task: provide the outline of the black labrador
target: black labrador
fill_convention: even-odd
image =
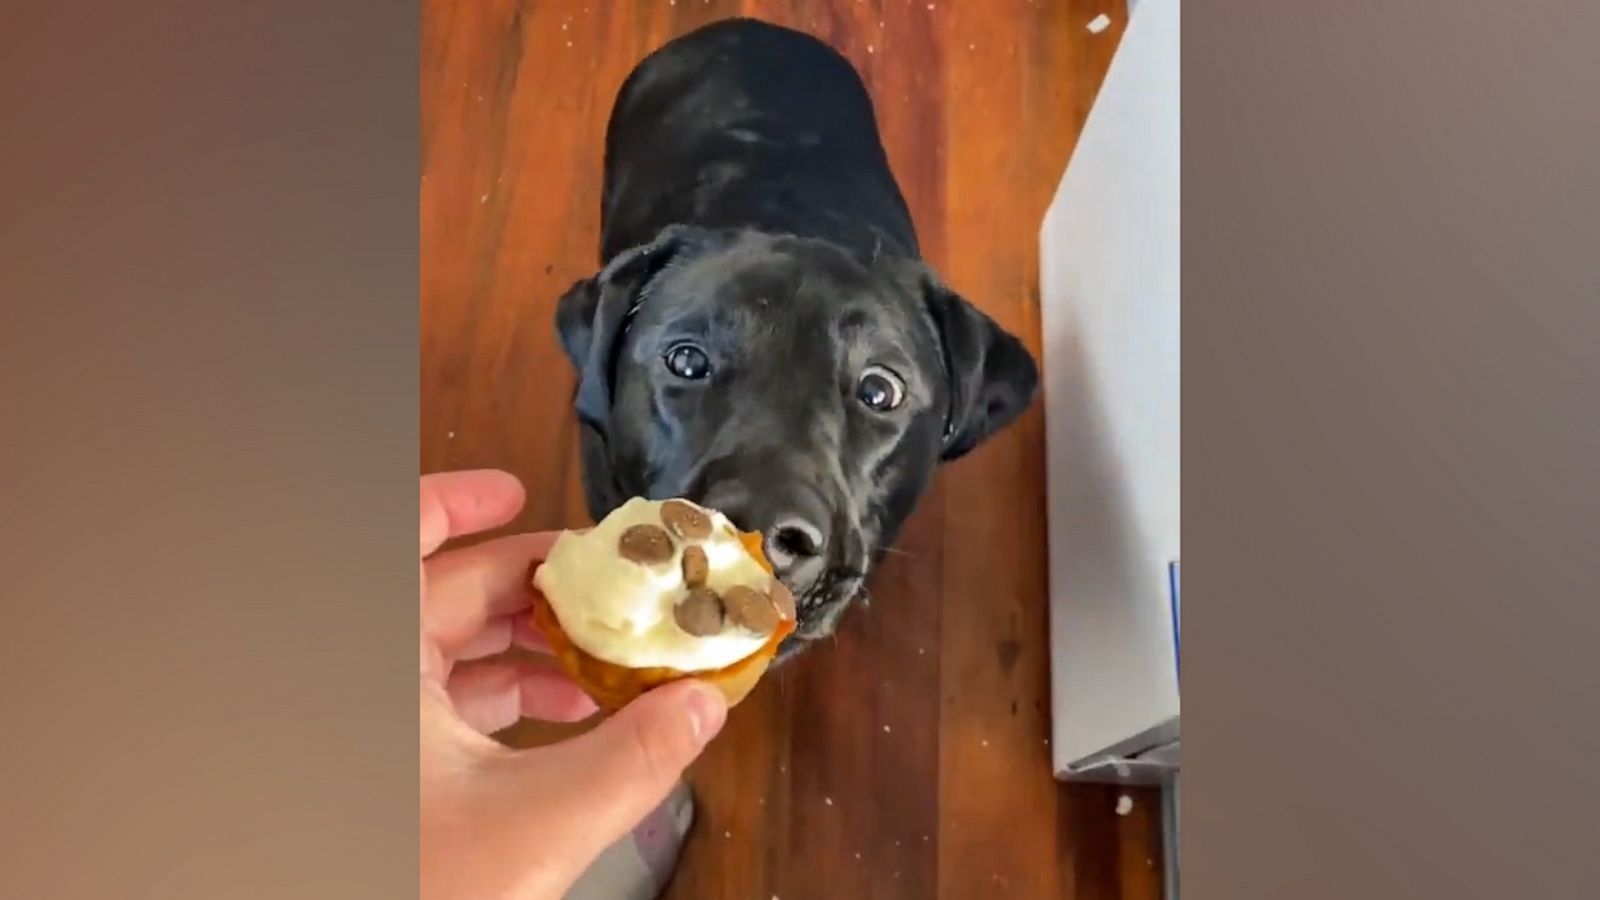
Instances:
[[[768,554],[798,600],[799,627],[783,649],[785,658],[827,633],[862,588],[869,566],[893,540],[941,461],[959,458],[1018,417],[1037,388],[1036,364],[1018,340],[940,282],[920,257],[916,232],[881,145],[870,96],[849,61],[814,37],[752,19],[717,22],[672,41],[643,60],[621,86],[607,129],[600,273],[575,284],[558,302],[558,335],[579,376],[575,406],[582,424],[583,474],[590,514],[598,520],[631,496],[684,497],[723,511],[740,527],[765,533]]]

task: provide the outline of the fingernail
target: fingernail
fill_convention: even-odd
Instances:
[[[694,739],[702,745],[709,741],[720,729],[725,720],[727,711],[725,698],[715,688],[698,681],[691,681],[686,703]]]

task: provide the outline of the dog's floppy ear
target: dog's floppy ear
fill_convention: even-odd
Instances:
[[[941,458],[947,461],[962,457],[1019,416],[1032,401],[1038,386],[1038,371],[1034,360],[1019,340],[957,294],[930,278],[925,287],[926,303],[941,342],[950,395]]]
[[[557,301],[556,328],[563,348],[579,377],[575,405],[580,420],[603,432],[611,402],[616,354],[628,320],[641,300],[650,281],[682,247],[688,236],[686,228],[668,227],[653,242],[618,253],[596,276],[578,281]]]

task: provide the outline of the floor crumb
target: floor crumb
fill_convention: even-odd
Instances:
[[[834,805],[832,800],[831,797],[825,797],[824,799],[826,805],[830,806]]]
[[[1124,794],[1119,797],[1116,807],[1116,813],[1120,816],[1125,816],[1129,814],[1133,807],[1133,801],[1131,797]]]
[[[1111,23],[1110,17],[1102,13],[1098,15],[1088,23],[1086,27],[1089,32],[1096,34],[1100,33],[1106,30]]]

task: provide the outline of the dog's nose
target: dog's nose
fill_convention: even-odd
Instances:
[[[724,463],[713,463],[704,467],[697,479],[689,484],[682,496],[723,513],[740,531],[760,533],[763,537],[763,551],[778,574],[803,580],[815,577],[819,566],[830,552],[832,514],[830,505],[821,493],[799,478],[785,478],[783,483],[759,493],[753,492],[747,487],[755,479],[739,476],[738,470],[726,471]],[[768,465],[761,470],[770,481],[772,471],[782,471],[778,466]]]
[[[822,525],[827,519],[819,514],[803,514],[793,510],[793,503],[776,506],[748,502],[747,494],[736,499],[726,492],[718,491],[702,500],[705,505],[722,511],[740,530],[758,532],[763,535],[763,552],[779,575],[804,575],[808,564],[821,559],[828,551],[829,533]]]
[[[826,547],[827,537],[817,525],[798,516],[789,515],[781,518],[765,532],[765,553],[779,572],[787,572],[813,558],[820,556]]]

